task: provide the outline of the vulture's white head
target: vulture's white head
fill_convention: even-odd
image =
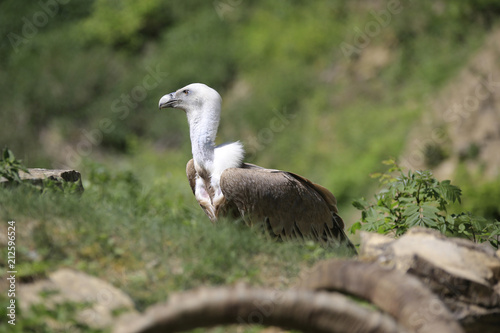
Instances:
[[[175,108],[185,110],[190,128],[190,136],[195,166],[200,166],[207,170],[214,170],[213,162],[214,158],[215,139],[220,119],[221,103],[222,99],[218,92],[204,84],[198,83],[194,83],[188,85],[162,97],[159,102],[159,108]]]
[[[159,108],[175,108],[184,110],[189,117],[197,118],[202,115],[198,113],[214,112],[216,117],[220,116],[221,97],[217,91],[202,83],[193,83],[188,85],[162,97],[159,102]]]

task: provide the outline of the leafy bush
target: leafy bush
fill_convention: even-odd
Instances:
[[[23,165],[21,161],[16,159],[13,153],[9,148],[5,148],[2,153],[0,161],[0,177],[4,178],[10,182],[21,183],[22,181],[18,173],[21,171],[28,173],[29,172],[25,166]]]
[[[408,171],[407,173],[392,159],[383,163],[390,166],[388,172],[373,174],[385,187],[375,195],[376,203],[371,203],[363,198],[353,201],[353,205],[362,212],[361,220],[355,223],[350,229],[353,234],[357,230],[373,231],[383,234],[393,234],[397,237],[403,234],[412,227],[419,226],[435,229],[448,236],[455,236],[467,238],[475,242],[489,241],[495,248],[499,248],[500,226],[499,220],[492,223],[483,218],[473,216],[471,213],[449,214],[447,209],[449,205],[456,202],[460,203],[462,192],[460,188],[451,184],[450,180],[439,181],[435,179],[430,171]],[[395,178],[393,173],[399,173]]]

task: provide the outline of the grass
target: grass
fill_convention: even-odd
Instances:
[[[315,262],[338,254],[311,243],[276,243],[252,229],[233,221],[222,221],[214,227],[196,204],[183,173],[183,163],[168,175],[160,170],[161,160],[149,153],[142,152],[131,162],[118,163],[112,168],[104,163],[88,162],[83,170],[85,191],[81,196],[58,193],[39,194],[23,188],[0,192],[0,217],[2,221],[2,233],[8,220],[16,220],[16,262],[19,280],[24,281],[40,279],[61,267],[71,267],[106,280],[131,296],[139,310],[144,310],[149,305],[166,300],[171,293],[202,286],[229,284],[239,281],[282,289],[296,281],[299,271]],[[43,321],[48,312],[38,312],[28,320],[18,320],[17,331],[45,332],[35,324]],[[1,292],[0,299],[1,304],[7,301],[6,292]],[[3,276],[8,269],[2,261],[0,268]],[[6,257],[6,246],[1,246],[1,256]],[[0,332],[5,331],[7,324],[1,323]],[[3,305],[0,315],[5,315]],[[145,163],[148,167],[138,167]]]
[[[202,81],[220,90],[227,104],[231,87],[239,80],[251,88],[246,96],[223,106],[220,140],[246,140],[271,127],[275,108],[295,115],[250,161],[264,166],[296,172],[331,189],[339,201],[340,211],[348,226],[355,220],[350,201],[368,193],[376,184],[367,175],[381,169],[380,161],[402,153],[410,127],[428,109],[428,102],[463,66],[489,33],[480,16],[497,8],[490,0],[478,7],[455,0],[441,6],[413,2],[376,35],[364,52],[369,53],[374,45],[388,51],[391,58],[371,79],[360,79],[359,60],[345,58],[338,47],[344,41],[353,41],[355,29],[374,20],[371,7],[358,2],[294,2],[294,6],[264,2],[236,2],[226,17],[219,17],[212,3],[200,6],[189,1],[172,7],[158,0],[150,0],[145,8],[130,1],[123,3],[128,16],[123,30],[115,25],[89,23],[123,20],[122,12],[107,11],[105,1],[97,1],[95,6],[71,1],[18,53],[4,40],[0,48],[8,63],[0,79],[5,112],[0,116],[5,124],[0,137],[34,167],[59,163],[64,156],[50,156],[33,138],[53,127],[68,145],[75,147],[82,138],[81,129],[90,130],[104,118],[112,119],[116,129],[107,135],[89,160],[77,168],[83,173],[85,191],[81,197],[47,193],[41,195],[20,189],[0,192],[0,226],[13,218],[19,228],[17,248],[19,276],[25,280],[40,278],[62,266],[72,267],[102,278],[129,293],[139,310],[167,298],[170,293],[204,285],[216,285],[241,281],[283,288],[292,283],[301,269],[320,259],[336,255],[312,244],[276,243],[243,226],[227,221],[213,227],[194,200],[183,170],[189,155],[187,124],[182,113],[156,113],[157,100],[161,95],[188,82]],[[458,177],[471,186],[463,201],[473,211],[496,218],[500,214],[495,200],[499,181],[478,186],[480,180]],[[147,77],[147,66],[168,72],[137,106],[128,108],[128,117],[120,118],[112,107],[122,94],[130,93]],[[38,4],[29,9],[12,0],[3,5],[4,32],[21,32],[24,16],[39,10]],[[15,329],[44,333],[35,324],[44,322],[40,316]],[[140,140],[153,142],[169,150],[159,153],[145,146]],[[0,284],[0,304],[5,295]],[[7,270],[0,260],[0,274]],[[324,74],[336,74],[324,82]],[[6,248],[2,245],[0,253],[4,259]],[[386,9],[383,2],[375,11]],[[0,332],[7,330],[2,320]],[[116,152],[122,155],[102,158]]]

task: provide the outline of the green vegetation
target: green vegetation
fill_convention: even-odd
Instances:
[[[139,310],[166,299],[173,292],[209,285],[217,285],[244,281],[256,285],[274,286],[279,290],[297,279],[299,271],[322,259],[340,255],[313,243],[276,243],[258,232],[233,221],[222,221],[214,226],[198,207],[180,170],[171,175],[160,177],[148,182],[143,179],[155,173],[154,168],[162,165],[160,160],[153,166],[149,160],[147,166],[135,164],[118,169],[90,161],[84,167],[85,191],[81,196],[63,192],[45,192],[41,195],[29,186],[20,186],[8,191],[0,191],[0,217],[3,221],[16,220],[16,263],[18,283],[44,277],[60,267],[72,267],[104,279],[130,295]],[[72,324],[71,307],[61,305],[60,311],[36,309],[28,318],[20,313],[14,332],[48,332],[46,325],[38,325],[56,314],[64,317],[62,323]],[[143,152],[136,156],[138,161],[145,161],[150,153]],[[0,256],[7,257],[7,247],[1,246]],[[0,304],[6,304],[6,293],[1,292]],[[6,306],[1,306],[0,316],[4,317]],[[0,332],[6,329],[2,320]],[[6,272],[6,267],[1,263],[0,269]],[[134,170],[143,170],[138,175]]]
[[[383,234],[392,234],[396,237],[400,236],[413,227],[418,226],[436,229],[447,236],[464,237],[476,242],[488,241],[498,249],[500,245],[500,221],[491,222],[481,217],[475,217],[470,213],[448,214],[449,205],[461,201],[462,192],[459,187],[452,185],[449,180],[441,181],[436,180],[430,171],[408,171],[406,175],[394,160],[388,160],[383,163],[390,166],[388,172],[373,174],[385,187],[375,195],[375,203],[370,203],[363,198],[353,201],[353,205],[362,212],[361,219],[351,227],[352,234],[358,230],[373,231]],[[394,177],[393,173],[397,173],[397,177]]]
[[[66,302],[64,303],[55,305],[53,308],[49,308],[42,304],[35,305],[32,309],[33,315],[29,316],[25,316],[22,320],[18,320],[16,326],[8,332],[24,332],[53,333],[77,332],[96,333],[102,333],[104,330],[94,329],[76,320],[78,310],[85,309],[87,304],[81,304],[70,302]]]
[[[473,1],[452,0],[441,3],[414,1],[263,1],[217,0],[213,2],[148,0],[115,2],[107,0],[73,1],[34,1],[5,0],[0,3],[0,102],[0,148],[9,147],[30,167],[75,168],[81,172],[85,191],[81,196],[48,184],[36,189],[23,185],[0,193],[0,221],[15,220],[18,226],[17,259],[20,280],[26,281],[45,276],[61,266],[76,268],[107,280],[131,296],[140,310],[167,297],[172,292],[200,286],[244,281],[282,288],[296,280],[299,270],[323,258],[339,255],[312,244],[275,243],[231,220],[212,226],[193,198],[183,169],[190,156],[189,138],[185,116],[180,110],[157,111],[157,102],[162,95],[192,82],[203,82],[217,89],[224,99],[218,142],[242,140],[250,163],[296,172],[332,190],[338,200],[340,213],[349,226],[359,218],[351,203],[354,198],[368,197],[376,185],[367,175],[373,172],[383,172],[380,161],[402,153],[407,135],[437,92],[449,82],[478,48],[496,22],[500,7],[494,0]],[[430,173],[412,171],[395,178],[385,178],[386,192],[377,194],[376,204],[358,200],[363,216],[352,228],[403,234],[411,224],[437,228],[443,232],[498,245],[497,229],[491,221],[500,220],[500,179],[485,181],[480,174],[471,174],[464,165],[479,154],[479,147],[471,144],[453,180],[463,191],[462,195],[451,183],[436,180]],[[0,174],[15,181],[19,171],[25,171],[10,150],[3,151]],[[450,153],[441,146],[428,146],[426,152],[429,164],[438,165]],[[36,327],[43,319],[36,317],[21,322],[16,331],[44,332],[49,329]],[[65,306],[61,313],[71,313],[71,306]],[[0,306],[5,300],[5,293],[0,292]],[[0,259],[0,273],[7,271]],[[5,247],[0,248],[0,255],[5,258]],[[1,320],[0,332],[7,330]]]
[[[79,184],[63,182],[61,183],[51,179],[44,179],[39,182],[35,182],[23,181],[20,176],[19,172],[30,173],[28,168],[21,161],[16,159],[14,154],[10,149],[6,148],[2,151],[2,156],[0,160],[0,177],[3,177],[6,182],[5,187],[22,186],[41,193],[50,192],[80,193],[80,189],[78,185]]]
[[[31,166],[76,166],[85,157],[95,158],[103,153],[117,153],[128,159],[136,145],[152,142],[162,151],[183,151],[186,160],[189,155],[186,121],[179,111],[158,112],[156,105],[162,95],[191,82],[204,82],[217,89],[225,99],[219,141],[241,140],[247,148],[248,161],[274,168],[288,169],[320,182],[333,190],[342,208],[348,207],[352,198],[362,196],[370,188],[365,175],[379,169],[379,162],[391,155],[396,157],[404,146],[404,140],[393,139],[404,137],[426,106],[427,99],[452,77],[481,43],[489,26],[484,18],[497,9],[495,2],[485,2],[480,6],[453,0],[439,8],[429,3],[401,1],[392,15],[387,2],[374,7],[365,6],[363,1],[297,1],[280,3],[219,0],[214,2],[185,1],[181,4],[162,0],[122,1],[119,7],[106,0],[61,3],[45,25],[37,27],[34,20],[43,9],[37,2],[26,6],[15,0],[0,3],[1,34],[0,53],[6,65],[0,69],[0,99],[2,103],[0,123],[7,124],[0,132],[0,143],[6,143]],[[359,30],[364,31],[375,24],[379,24],[365,43],[360,44]],[[347,57],[340,47],[343,42],[359,50]],[[278,124],[273,120],[278,112],[291,115]],[[376,54],[375,61],[361,55]],[[32,24],[37,32],[28,33]],[[382,16],[389,22],[378,23]]]
[[[5,178],[8,182],[20,183],[22,182],[19,175],[20,171],[28,172],[27,168],[22,164],[22,161],[17,160],[14,155],[12,151],[7,148],[5,148],[2,153],[0,161],[0,177]]]

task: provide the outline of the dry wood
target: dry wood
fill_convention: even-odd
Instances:
[[[477,244],[464,239],[454,238],[448,238],[436,231],[422,228],[414,228],[399,239],[395,239],[372,233],[362,233],[361,257],[365,260],[376,261],[390,267],[394,267],[401,271],[417,277],[438,296],[451,311],[455,319],[459,321],[467,332],[495,333],[499,331],[500,323],[500,257],[489,244]]]
[[[53,181],[56,185],[60,186],[64,183],[75,183],[77,188],[79,192],[83,192],[84,190],[82,183],[80,171],[72,170],[56,169],[52,169],[30,168],[28,173],[21,171],[19,173],[21,180],[25,182],[30,182],[35,185],[42,185],[44,180],[49,180]],[[12,186],[16,184],[12,184],[4,178],[0,176],[0,185],[7,186]]]
[[[113,330],[117,333],[139,333],[178,332],[193,329],[199,327],[210,327],[218,325],[237,324],[254,324],[300,330],[307,332],[406,332],[391,317],[377,311],[370,310],[359,305],[341,294],[322,292],[315,292],[304,290],[290,290],[282,291],[270,289],[258,289],[240,285],[233,287],[206,288],[173,295],[166,304],[155,305],[150,308],[140,317],[128,316],[120,320]]]
[[[302,281],[301,288],[316,290],[335,290],[351,294],[368,300],[394,317],[398,323],[409,331],[422,333],[426,332],[457,333],[463,331],[441,300],[428,289],[416,278],[402,273],[396,270],[382,267],[377,264],[353,261],[332,260],[321,262],[315,266],[310,274]]]

